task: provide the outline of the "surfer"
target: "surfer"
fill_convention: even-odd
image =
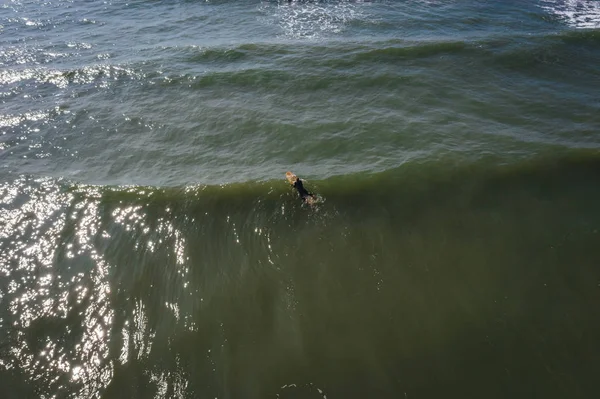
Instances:
[[[293,185],[297,190],[302,200],[306,203],[312,204],[316,198],[314,194],[309,192],[304,188],[302,180],[300,178],[296,178],[296,180]]]
[[[299,194],[301,199],[307,204],[312,205],[316,202],[317,198],[315,194],[309,192],[303,185],[303,181],[291,172],[287,172],[286,177],[290,184],[297,190]]]

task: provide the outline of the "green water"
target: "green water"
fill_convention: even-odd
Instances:
[[[12,386],[13,398],[65,391],[66,378],[49,370],[62,358],[51,353],[75,356],[70,365],[69,390],[106,386],[105,397],[174,397],[183,392],[196,397],[380,397],[460,397],[590,397],[597,372],[600,290],[599,209],[600,187],[595,182],[600,172],[598,153],[578,151],[561,157],[544,157],[499,169],[483,162],[468,168],[429,163],[386,173],[306,182],[325,199],[316,210],[302,206],[293,190],[281,180],[262,183],[179,189],[103,188],[46,181],[12,183],[24,188],[13,193],[4,218],[4,231],[14,232],[3,240],[3,273],[17,283],[17,292],[3,296],[11,311],[2,315],[4,325],[19,323],[27,329],[4,331],[4,341],[16,344],[2,349],[16,360],[5,375],[24,379],[24,363],[42,377],[29,385]],[[29,209],[10,218],[11,209]],[[39,191],[26,188],[37,183]]]
[[[21,0],[0,3],[0,399],[65,399],[460,398],[597,398],[600,369],[600,30],[600,2],[592,0],[474,1],[251,0],[86,2]],[[322,199],[314,209],[304,205],[283,177],[291,169]]]

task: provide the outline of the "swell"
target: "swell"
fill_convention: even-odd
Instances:
[[[191,63],[202,62],[224,62],[228,63],[246,60],[271,59],[287,55],[293,53],[293,50],[288,46],[277,44],[271,44],[245,43],[240,45],[232,47],[214,47],[200,48],[193,46],[184,49],[180,51],[179,57],[182,61]],[[175,49],[166,48],[167,52]]]
[[[450,159],[431,162],[415,162],[378,174],[353,174],[321,180],[307,179],[305,186],[323,199],[315,209],[303,206],[294,190],[282,178],[269,181],[219,186],[193,186],[176,188],[91,186],[62,180],[22,177],[0,185],[0,291],[6,294],[9,283],[23,277],[23,290],[30,285],[27,275],[44,276],[49,267],[69,286],[69,280],[85,272],[90,278],[105,279],[109,276],[104,268],[110,265],[110,274],[118,286],[129,287],[146,295],[155,295],[158,288],[164,290],[160,298],[187,295],[184,289],[193,276],[208,305],[212,296],[219,298],[261,267],[274,267],[281,273],[292,272],[305,257],[317,263],[309,248],[318,247],[327,254],[327,243],[337,246],[337,257],[348,251],[345,239],[349,231],[375,245],[391,254],[403,235],[403,246],[412,251],[411,234],[438,233],[438,226],[445,225],[449,234],[460,234],[463,223],[471,224],[469,235],[478,234],[477,230],[503,228],[505,232],[526,228],[519,220],[535,215],[536,229],[543,231],[546,218],[553,214],[555,234],[561,235],[560,222],[587,235],[598,229],[600,188],[596,183],[600,172],[600,152],[577,150],[563,156],[550,155],[503,166],[491,162],[456,165]],[[429,237],[429,245],[444,245],[444,239]],[[19,298],[7,295],[6,304]],[[127,293],[115,289],[116,298]],[[146,281],[156,282],[154,289]]]
[[[400,333],[421,338],[410,341],[418,350],[414,354],[444,351],[454,354],[456,345],[442,345],[421,326],[422,313],[434,313],[433,330],[458,337],[468,333],[451,315],[465,311],[488,316],[497,299],[516,296],[519,311],[508,319],[518,325],[538,313],[545,303],[539,296],[531,306],[531,288],[546,282],[557,287],[566,277],[570,283],[562,293],[570,292],[576,282],[584,294],[597,299],[597,242],[600,162],[599,151],[575,151],[565,157],[549,156],[504,166],[485,164],[453,165],[451,161],[412,163],[377,175],[356,174],[306,182],[308,187],[326,199],[318,209],[303,209],[292,189],[282,180],[218,186],[172,188],[91,186],[64,181],[23,177],[0,186],[0,313],[9,329],[2,330],[1,370],[20,370],[16,380],[38,391],[49,393],[111,390],[110,382],[158,369],[190,354],[190,345],[205,348],[247,348],[239,356],[259,359],[263,349],[278,343],[284,352],[282,362],[303,355],[283,344],[293,341],[318,353],[327,348],[302,340],[311,330],[296,334],[297,321],[313,316],[314,334],[348,335],[348,319],[381,325],[390,333],[385,353],[393,352],[393,365],[407,357],[395,344]],[[504,308],[489,317],[492,337],[503,339],[494,316],[508,317]],[[237,354],[225,351],[230,356],[218,357],[219,364],[234,368]],[[360,312],[362,302],[383,309],[382,317],[373,317],[373,306]],[[480,355],[459,344],[461,358]],[[388,326],[390,314],[402,321],[401,327]],[[82,369],[76,384],[61,385]],[[569,298],[573,310],[582,309],[582,301]],[[224,376],[249,375],[246,367]],[[547,326],[554,326],[557,312],[552,312]],[[213,363],[204,375],[219,383],[212,375]],[[347,387],[347,375],[334,388]],[[492,355],[504,358],[504,347]],[[569,316],[565,322],[572,329],[573,319]],[[77,367],[57,367],[65,362]],[[557,339],[575,336],[557,334]]]
[[[596,29],[590,29],[588,30],[567,30],[554,35],[549,35],[549,37],[560,40],[564,41],[566,43],[578,44],[594,46],[600,46],[600,30]]]
[[[336,176],[322,180],[309,178],[306,183],[309,188],[319,194],[325,199],[323,207],[334,206],[343,208],[365,200],[364,206],[373,201],[390,198],[392,203],[400,196],[413,199],[417,202],[429,197],[435,197],[434,193],[441,189],[448,191],[456,191],[456,195],[462,195],[466,187],[492,188],[502,186],[534,186],[555,185],[557,190],[562,190],[561,185],[576,181],[592,181],[600,172],[600,154],[597,150],[577,149],[566,152],[561,155],[551,154],[531,158],[504,165],[498,164],[496,160],[483,158],[471,164],[457,164],[453,158],[439,158],[435,160],[419,160],[408,162],[397,168],[377,173],[359,173]],[[188,207],[201,209],[203,214],[208,209],[219,209],[226,213],[228,209],[251,211],[256,208],[277,210],[283,202],[291,206],[300,205],[294,190],[286,183],[283,172],[280,179],[242,183],[161,188],[149,186],[98,186],[74,183],[67,180],[42,179],[24,176],[17,180],[16,186],[23,186],[29,193],[42,182],[43,186],[54,185],[57,191],[70,194],[82,201],[99,200],[106,203],[148,204],[165,206],[176,204],[184,213],[189,214]],[[7,188],[12,183],[4,183]]]
[[[600,57],[600,33],[596,31],[564,31],[560,33],[536,36],[528,40],[512,40],[507,43],[494,46],[492,54],[491,64],[519,70],[534,70],[540,67],[552,66],[564,69],[569,69],[569,74],[573,71],[585,71],[597,75],[597,69],[589,66],[597,64]]]
[[[192,46],[183,49],[176,47],[162,47],[158,52],[150,49],[144,52],[145,60],[124,65],[98,64],[63,70],[51,67],[9,68],[0,74],[0,82],[7,85],[24,84],[30,82],[52,84],[61,88],[74,84],[85,84],[112,85],[133,80],[149,83],[158,82],[160,86],[181,85],[197,88],[225,85],[258,86],[266,88],[288,87],[291,80],[296,85],[309,89],[326,87],[337,81],[368,81],[373,74],[364,71],[375,67],[403,65],[408,66],[433,66],[432,62],[448,62],[448,56],[455,63],[468,62],[471,67],[493,68],[498,67],[528,71],[541,65],[551,65],[596,73],[595,69],[587,66],[596,64],[599,58],[600,34],[596,31],[567,31],[556,34],[546,34],[530,37],[511,35],[473,40],[443,41],[412,41],[399,39],[382,41],[355,43],[332,42],[327,45],[309,45],[294,43],[245,43],[237,46],[200,48]],[[162,72],[161,67],[166,57],[174,62],[172,69],[179,72]],[[209,67],[201,73],[196,71],[199,64]],[[394,77],[388,72],[382,74],[385,81],[388,77],[393,81]]]
[[[423,58],[440,55],[449,54],[466,54],[471,52],[475,48],[466,42],[460,41],[452,42],[434,42],[430,43],[426,42],[410,45],[410,44],[400,47],[386,47],[378,48],[361,52],[353,57],[356,62],[370,61],[375,61],[380,62],[393,61],[401,59]]]
[[[265,89],[282,88],[289,89],[291,81],[295,88],[314,89],[327,88],[338,83],[358,84],[368,87],[372,79],[376,88],[381,80],[390,84],[402,84],[419,70],[404,69],[400,71],[404,76],[399,77],[399,70],[388,69],[395,66],[437,68],[442,62],[445,68],[468,64],[470,68],[505,69],[529,72],[539,67],[597,74],[596,70],[589,65],[595,65],[600,58],[598,50],[599,36],[598,32],[564,32],[559,34],[542,35],[533,37],[517,36],[494,37],[470,41],[420,42],[400,40],[356,44],[332,43],[326,46],[289,44],[272,45],[260,44],[245,44],[237,47],[207,49],[198,54],[182,59],[184,70],[194,64],[201,63],[211,67],[203,73],[188,72],[167,75],[166,79],[160,81],[161,85],[185,85],[194,88],[214,87],[219,85],[254,86]]]
[[[416,59],[447,54],[488,56],[488,51],[494,54],[494,50],[519,44],[523,45],[523,52],[528,53],[532,47],[550,47],[555,48],[573,46],[583,46],[596,49],[600,44],[600,33],[596,30],[567,30],[556,33],[545,33],[533,35],[512,34],[502,35],[495,34],[490,36],[463,40],[424,40],[398,39],[352,42],[329,41],[327,45],[317,44],[307,44],[296,42],[266,43],[246,43],[235,46],[199,48],[194,45],[183,49],[166,47],[164,50],[175,54],[179,53],[177,58],[184,62],[233,63],[240,61],[257,62],[263,60],[281,60],[285,63],[284,57],[295,63],[298,57],[310,63],[320,64],[321,59],[347,57],[347,62],[390,61],[398,59]]]
[[[185,270],[196,268],[201,277],[200,284],[212,293],[219,286],[216,282],[229,275],[243,272],[250,262],[264,265],[275,264],[283,271],[290,266],[288,255],[297,250],[295,242],[302,238],[304,248],[321,244],[322,237],[336,241],[348,229],[372,229],[387,242],[394,242],[399,231],[412,224],[417,229],[429,228],[431,223],[460,223],[461,218],[477,226],[477,215],[486,219],[498,217],[508,220],[518,228],[519,221],[516,215],[540,212],[556,215],[557,219],[586,231],[598,230],[600,187],[596,184],[600,171],[600,151],[574,150],[563,156],[550,155],[502,166],[493,162],[456,165],[449,159],[432,162],[414,162],[377,174],[362,173],[334,177],[323,180],[307,179],[305,186],[322,199],[316,208],[304,207],[293,189],[282,178],[269,181],[217,186],[191,186],[178,188],[93,186],[46,178],[22,177],[0,185],[0,272],[0,292],[5,291],[9,276],[40,272],[53,265],[68,278],[82,266],[68,267],[77,256],[103,257],[125,279],[137,279],[135,272],[123,268],[123,261],[135,267],[150,268],[154,279],[166,273],[180,284],[185,284]]]
[[[355,44],[350,43],[332,42],[328,46],[318,45],[308,45],[291,42],[278,44],[262,43],[247,43],[231,47],[200,48],[193,46],[181,50],[176,48],[166,49],[174,52],[181,61],[193,63],[199,62],[214,63],[233,63],[241,61],[253,61],[280,59],[286,56],[299,56],[310,61],[319,61],[322,57],[335,56],[339,57],[350,55],[355,62],[366,61],[382,57],[391,57],[400,56],[406,58],[417,58],[446,53],[460,53],[470,49],[469,43],[459,41],[439,42],[419,42],[399,40],[380,41]]]

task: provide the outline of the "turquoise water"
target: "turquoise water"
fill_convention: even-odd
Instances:
[[[0,388],[11,398],[280,398],[595,397],[600,364],[600,250],[600,66],[600,5],[594,1],[481,2],[385,1],[230,1],[126,2],[12,1],[0,7]],[[283,178],[286,170],[295,171],[322,200],[316,208],[305,207]]]

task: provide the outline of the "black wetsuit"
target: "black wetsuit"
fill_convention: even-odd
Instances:
[[[297,190],[298,191],[300,196],[303,201],[306,201],[308,197],[314,197],[314,195],[306,190],[303,186],[302,180],[299,178],[297,178],[293,185]]]

